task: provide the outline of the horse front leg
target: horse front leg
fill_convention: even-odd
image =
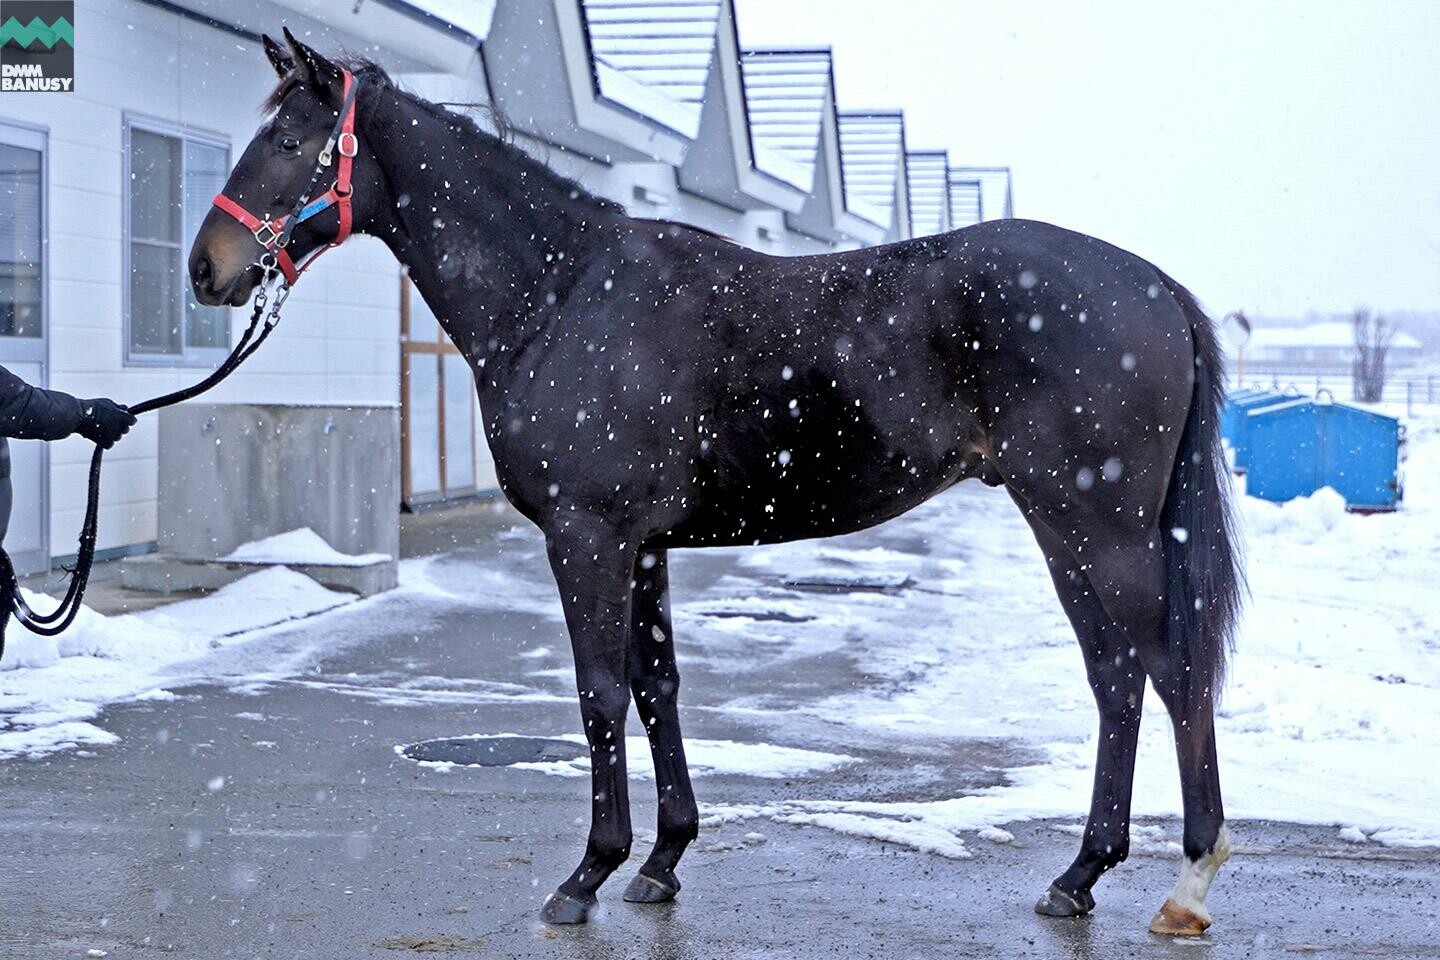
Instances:
[[[581,863],[546,902],[541,917],[548,923],[573,924],[586,922],[597,902],[596,891],[629,856],[632,837],[627,788],[625,750],[625,721],[630,698],[626,674],[626,659],[630,633],[630,582],[637,552],[618,531],[593,518],[571,514],[559,518],[546,532],[549,557],[557,583],[572,644],[583,729],[589,745],[592,774],[592,815],[588,841]]]
[[[698,834],[698,811],[685,758],[678,712],[679,675],[677,670],[669,605],[667,559],[665,551],[644,551],[636,566],[632,596],[629,678],[638,711],[646,729],[655,770],[658,799],[657,840],[654,849],[624,892],[626,901],[641,903],[665,902],[673,899],[681,887],[674,870],[685,850]]]

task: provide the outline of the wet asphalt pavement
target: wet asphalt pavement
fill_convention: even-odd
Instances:
[[[1030,905],[1074,853],[1073,821],[1013,825],[1013,843],[966,838],[974,859],[956,861],[821,830],[758,820],[705,829],[678,871],[685,888],[674,904],[638,906],[621,902],[620,891],[645,854],[655,807],[649,782],[632,785],[637,853],[602,892],[602,914],[586,928],[547,928],[536,917],[543,899],[573,866],[583,843],[588,806],[586,781],[500,767],[434,770],[397,755],[396,745],[478,731],[558,736],[578,730],[576,711],[559,676],[548,688],[558,695],[510,695],[507,683],[535,670],[535,648],[567,649],[560,622],[528,612],[498,613],[418,602],[359,606],[257,642],[288,674],[264,684],[238,683],[253,668],[255,649],[233,662],[237,683],[173,689],[179,699],[113,707],[97,722],[122,737],[117,746],[0,764],[0,958],[141,957],[228,958],[395,958],[415,954],[541,958],[830,958],[1069,957],[1440,957],[1440,851],[1345,845],[1331,829],[1256,822],[1231,823],[1237,849],[1209,899],[1217,925],[1200,941],[1173,942],[1147,934],[1145,925],[1174,880],[1176,857],[1147,846],[1100,883],[1096,913],[1079,921],[1038,918]],[[680,644],[687,736],[756,741],[859,755],[866,761],[823,775],[825,798],[930,799],[996,783],[997,768],[1024,761],[1023,747],[998,741],[854,744],[818,720],[786,723],[713,708],[748,692],[702,663],[688,666]],[[513,518],[476,506],[408,519],[406,553],[431,553],[461,544],[504,563],[538,563],[538,549],[498,549],[493,535]],[[793,697],[865,683],[846,656],[822,655],[789,666],[783,675],[743,679],[759,695]],[[714,775],[696,779],[701,802],[761,802],[819,795],[815,782]],[[675,592],[724,576],[724,561],[693,554],[674,563]],[[314,655],[311,631],[322,631],[330,644]],[[1165,836],[1177,836],[1178,823],[1160,821]]]

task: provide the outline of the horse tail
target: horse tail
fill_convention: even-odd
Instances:
[[[1161,515],[1161,534],[1165,556],[1169,616],[1168,653],[1181,684],[1186,716],[1197,721],[1218,695],[1223,684],[1245,588],[1244,576],[1231,509],[1229,477],[1219,429],[1220,410],[1224,400],[1223,357],[1213,324],[1189,290],[1157,270],[1188,320],[1193,344],[1195,375],[1190,405]]]

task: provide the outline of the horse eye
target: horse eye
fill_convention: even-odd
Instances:
[[[300,140],[293,136],[284,136],[280,143],[280,147],[283,152],[290,153],[298,151],[300,147]]]

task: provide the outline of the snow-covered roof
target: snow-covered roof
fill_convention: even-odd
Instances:
[[[693,138],[697,132],[706,79],[714,52],[720,0],[580,0],[599,94]]]
[[[908,154],[909,195],[913,236],[925,236],[944,232],[950,229],[948,185],[948,154],[944,151],[913,151]]]
[[[984,218],[981,180],[959,174],[952,170],[949,177],[949,187],[948,192],[952,227],[956,229],[981,222]]]
[[[810,49],[755,49],[742,51],[741,60],[751,137],[757,168],[807,190],[811,187],[831,71],[831,52],[825,48]]]
[[[861,208],[867,208],[880,218],[874,221],[883,226],[891,223],[898,179],[902,172],[904,147],[904,129],[903,114],[898,111],[843,111],[838,115],[846,207],[859,214]]]
[[[1276,327],[1256,325],[1246,346],[1248,351],[1255,348],[1306,347],[1335,348],[1353,348],[1355,341],[1354,329],[1350,322],[1336,320],[1296,327]],[[1423,345],[1415,337],[1397,331],[1390,346],[1411,349],[1420,349]]]

